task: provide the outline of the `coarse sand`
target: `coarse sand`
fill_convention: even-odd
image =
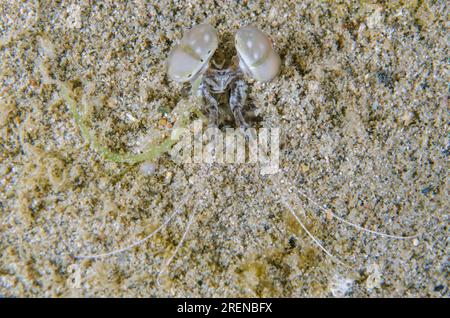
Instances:
[[[7,297],[88,297],[92,296],[185,297],[313,297],[347,296],[352,297],[449,297],[449,207],[448,158],[450,150],[448,92],[448,1],[239,1],[134,1],[123,3],[80,1],[23,1],[4,0],[0,2],[0,295]],[[220,43],[213,61],[229,61],[236,53],[232,42],[235,31],[250,23],[267,32],[282,60],[281,73],[267,85],[250,80],[246,116],[253,127],[280,128],[280,172],[276,175],[261,175],[259,164],[182,164],[163,151],[150,162],[122,163],[107,154],[145,153],[148,146],[170,135],[173,127],[181,121],[177,110],[189,105],[206,115],[208,107],[190,95],[189,86],[175,83],[167,79],[165,62],[169,52],[188,28],[207,21],[219,31]],[[156,230],[175,210],[179,211],[170,224],[141,245],[122,253],[98,259],[76,259],[73,255],[105,253],[129,245]],[[416,239],[389,239],[355,229],[331,217],[331,213],[369,229],[397,235],[417,235]],[[309,232],[349,268],[326,255],[308,236],[283,202],[285,196]],[[176,248],[191,216],[192,224],[173,260],[164,267]],[[234,124],[226,119],[220,127]],[[221,118],[229,116],[223,107]]]

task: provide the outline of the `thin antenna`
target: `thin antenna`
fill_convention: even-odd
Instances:
[[[112,251],[107,253],[100,254],[82,255],[78,255],[74,257],[77,259],[92,259],[101,258],[117,254],[131,249],[134,247],[139,245],[143,243],[152,237],[164,227],[167,226],[173,217],[181,212],[181,210],[176,210],[175,212],[171,214],[169,218],[164,222],[155,230],[147,236],[142,239],[135,242],[123,248]]]
[[[161,230],[168,225],[171,220],[177,215],[181,212],[181,207],[186,203],[187,199],[187,198],[191,197],[190,195],[186,195],[178,208],[154,231],[142,239],[135,242],[123,248],[118,249],[110,252],[101,254],[81,255],[73,256],[77,259],[92,259],[101,258],[117,254],[131,249],[134,247],[139,245],[143,243],[152,237]]]
[[[195,213],[192,213],[187,224],[184,232],[180,241],[176,247],[174,251],[167,261],[164,263],[157,277],[157,286],[161,286],[160,282],[160,278],[161,276],[166,270],[168,266],[171,262],[184,242],[189,231],[190,227],[194,220],[194,217]]]
[[[295,188],[298,193],[303,197],[310,201],[311,202],[323,212],[330,215],[341,222],[346,224],[359,230],[368,232],[377,235],[390,238],[399,239],[410,239],[415,238],[419,236],[419,234],[417,234],[410,236],[403,236],[393,235],[389,234],[368,229],[344,219],[335,214],[331,209],[328,210],[323,207],[318,203],[304,193],[300,190],[288,182],[286,180],[286,183],[288,183],[290,187]],[[293,196],[297,204],[299,204],[297,197]]]
[[[306,227],[301,221],[291,206],[286,200],[284,195],[280,192],[281,200],[283,203],[294,217],[301,227],[320,249],[328,255],[328,256],[341,265],[347,268],[352,269],[349,265],[345,263],[335,256],[324,247],[319,240],[315,238],[315,237]]]

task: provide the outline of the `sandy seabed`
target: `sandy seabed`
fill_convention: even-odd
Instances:
[[[124,5],[107,2],[76,1],[69,4],[50,1],[0,1],[0,254],[0,294],[6,297],[123,296],[143,296],[302,297],[306,296],[395,297],[449,297],[448,198],[449,113],[447,1],[330,2],[308,1],[245,1],[220,3],[211,1],[134,1]],[[246,114],[252,127],[280,127],[280,179],[262,175],[257,164],[180,164],[164,153],[149,164],[113,162],[105,153],[145,153],[148,145],[168,135],[179,120],[177,109],[189,103],[207,114],[207,106],[189,97],[189,85],[174,84],[165,74],[165,59],[185,30],[204,21],[217,28],[221,43],[213,59],[226,60],[234,56],[233,35],[238,28],[252,23],[269,34],[282,60],[281,74],[267,85],[251,81]],[[154,231],[176,208],[181,211],[170,224],[145,243],[117,255],[93,260],[73,258],[79,254],[103,253],[126,246]],[[401,235],[418,235],[407,240],[388,239],[360,231],[331,218],[300,193],[341,217],[372,230]],[[286,196],[308,230],[350,268],[340,265],[316,246],[280,199]],[[185,241],[157,283],[158,273],[175,250],[191,215],[195,215]]]

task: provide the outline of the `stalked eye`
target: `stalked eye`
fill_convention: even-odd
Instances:
[[[169,55],[167,63],[168,69],[167,71],[170,78],[178,82],[185,82],[191,80],[198,75],[203,70],[218,46],[218,39],[216,30],[210,24],[200,24],[187,31],[183,36],[178,45],[174,47]]]
[[[270,39],[265,33],[253,26],[248,26],[238,30],[235,36],[236,48],[239,58],[239,66],[244,72],[256,80],[262,82],[267,82],[276,77],[279,72],[281,62],[279,56],[272,46]]]

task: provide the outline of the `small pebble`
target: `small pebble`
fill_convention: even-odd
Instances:
[[[152,175],[154,174],[156,170],[156,166],[154,163],[150,162],[143,162],[145,163],[141,164],[140,169],[141,173],[146,176]]]

